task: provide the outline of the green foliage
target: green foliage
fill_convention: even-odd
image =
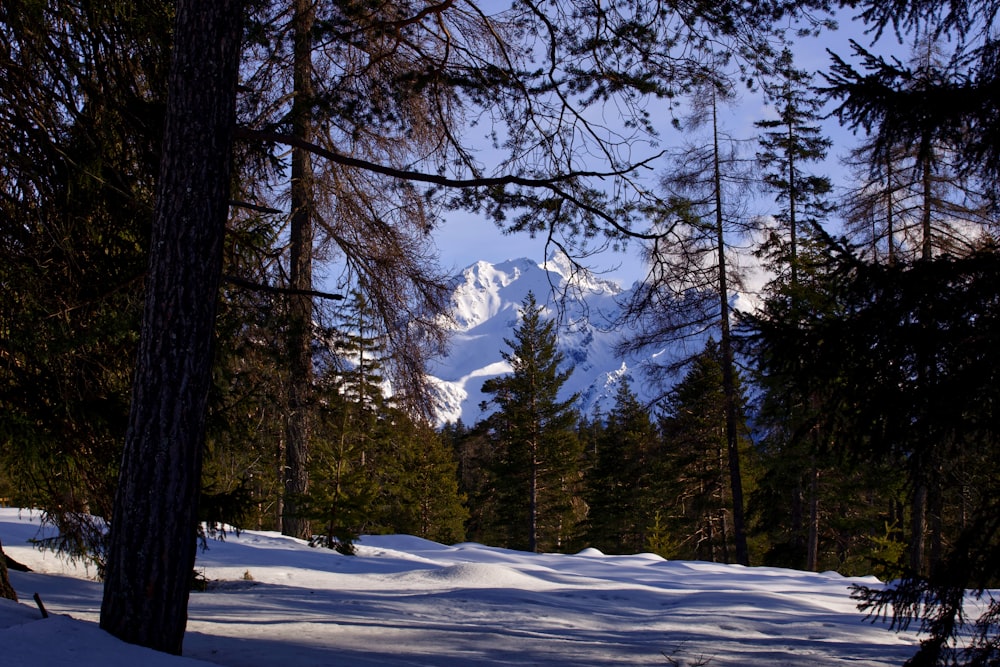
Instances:
[[[135,359],[152,194],[156,165],[169,36],[169,10],[164,3],[150,3],[147,12],[119,12],[114,7],[85,9],[73,3],[30,3],[15,1],[0,7],[0,37],[7,46],[0,55],[0,154],[4,155],[0,191],[0,357],[0,459],[9,476],[11,502],[44,508],[64,531],[67,543],[101,551],[102,531],[89,529],[85,513],[110,517],[129,403],[132,364]]]
[[[315,522],[318,544],[350,552],[352,542],[362,533],[405,533],[443,542],[457,542],[464,538],[463,524],[467,514],[459,492],[456,465],[451,452],[440,435],[392,405],[382,392],[381,347],[367,329],[364,301],[358,295],[343,317],[343,326],[337,332],[336,354],[320,381],[319,408],[311,445],[310,488],[303,502],[306,514]]]
[[[702,353],[693,358],[685,375],[669,394],[667,413],[661,424],[663,443],[662,455],[666,487],[663,496],[664,525],[677,547],[668,557],[733,563],[735,552],[727,447],[725,404],[722,380],[722,361],[718,345],[710,340]],[[739,449],[744,486],[749,492],[754,488],[753,458],[745,424],[740,428]],[[738,413],[743,424],[743,400],[740,396]]]
[[[997,548],[995,518],[997,440],[997,330],[1000,255],[988,248],[965,257],[944,257],[896,266],[850,264],[813,282],[818,302],[836,303],[836,308],[818,310],[813,318],[789,316],[790,300],[771,299],[756,352],[769,374],[766,385],[789,406],[795,397],[810,396],[808,420],[799,422],[802,434],[814,430],[823,434],[823,445],[836,443],[842,454],[830,459],[823,449],[812,449],[820,471],[832,471],[841,497],[830,508],[831,516],[843,511],[849,493],[874,500],[860,524],[848,525],[844,530],[873,540],[866,546],[854,545],[851,555],[872,558],[887,550],[889,568],[899,546],[882,542],[886,524],[899,526],[901,534],[891,539],[907,543],[906,575],[893,589],[860,593],[868,609],[893,616],[901,626],[918,619],[932,636],[916,664],[932,664],[948,659],[941,649],[959,630],[961,589],[981,590],[997,584]],[[867,467],[873,475],[858,477]],[[905,506],[900,490],[908,490]]]
[[[644,550],[648,541],[650,527],[659,520],[664,471],[659,460],[659,439],[647,409],[640,403],[624,376],[619,382],[614,406],[602,426],[595,427],[596,435],[588,452],[592,452],[593,463],[586,473],[586,500],[588,507],[585,536],[587,544],[607,553],[636,553]]]
[[[483,387],[496,410],[487,419],[489,438],[495,451],[492,461],[496,514],[504,546],[532,551],[564,550],[572,538],[582,512],[579,502],[581,448],[575,430],[578,418],[573,406],[576,396],[560,401],[557,394],[571,372],[559,370],[563,357],[556,347],[555,321],[542,319],[543,307],[538,305],[533,294],[529,293],[522,305],[521,322],[514,332],[514,339],[504,339],[510,350],[501,353],[512,368],[512,374],[488,380]]]

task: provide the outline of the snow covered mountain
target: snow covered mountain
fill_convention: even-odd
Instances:
[[[501,352],[510,350],[503,339],[511,339],[519,321],[519,311],[528,291],[533,292],[538,303],[546,305],[546,314],[557,319],[558,346],[573,372],[563,389],[565,396],[580,393],[579,410],[590,415],[596,407],[611,408],[619,377],[628,374],[634,391],[640,393],[643,386],[640,359],[621,359],[613,353],[620,334],[610,330],[609,324],[620,312],[619,303],[628,293],[616,283],[571,271],[566,261],[550,260],[543,265],[528,259],[516,259],[497,264],[478,261],[453,278],[451,340],[448,353],[435,361],[429,371],[439,399],[437,412],[440,423],[461,421],[470,426],[486,416],[479,406],[485,397],[481,387],[487,379],[510,372],[510,366],[502,359]],[[556,296],[564,294],[561,309],[555,302]]]

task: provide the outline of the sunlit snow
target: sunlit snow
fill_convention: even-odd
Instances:
[[[102,588],[87,570],[35,549],[27,542],[39,534],[38,514],[0,508],[0,538],[8,555],[36,570],[32,573],[10,572],[21,603],[0,600],[0,640],[4,665],[56,666],[195,665],[197,661],[243,667],[294,667],[320,665],[404,666],[609,665],[870,666],[899,665],[915,651],[916,637],[867,622],[850,597],[850,584],[878,585],[877,581],[781,569],[664,560],[656,555],[608,556],[590,548],[576,555],[532,554],[470,544],[447,546],[408,536],[365,536],[355,556],[345,556],[272,533],[248,531],[213,542],[198,557],[198,569],[211,583],[209,591],[191,594],[184,658],[167,656],[116,641],[97,627]],[[52,616],[43,620],[31,599],[37,591]]]

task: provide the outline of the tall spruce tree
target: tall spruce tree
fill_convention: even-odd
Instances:
[[[727,401],[722,380],[724,359],[718,344],[710,339],[703,352],[692,359],[684,377],[672,390],[668,399],[668,407],[661,424],[663,465],[667,488],[664,493],[663,527],[671,546],[670,557],[725,562],[738,562],[737,535],[730,495],[727,423]],[[744,402],[738,376],[736,382],[738,423],[742,426],[737,434],[739,455],[744,462],[743,475],[749,482],[750,445],[744,416]]]
[[[659,439],[647,408],[640,403],[625,376],[619,380],[614,405],[602,425],[595,425],[592,446],[587,448],[594,460],[586,475],[588,513],[585,536],[587,544],[607,553],[637,553],[646,549],[649,528],[653,525],[660,495],[663,470],[657,457]]]
[[[786,47],[776,60],[775,81],[766,87],[767,96],[776,109],[777,118],[757,122],[756,126],[764,131],[759,138],[758,162],[763,169],[764,187],[773,194],[779,208],[775,216],[781,229],[773,238],[771,265],[777,275],[776,284],[786,283],[790,300],[797,301],[803,272],[803,258],[815,256],[813,239],[824,236],[822,224],[832,207],[828,200],[833,185],[827,176],[810,173],[808,166],[824,159],[831,144],[819,127],[822,99],[811,89],[811,75],[794,67],[792,51]],[[807,469],[803,495],[806,503],[807,531],[804,567],[809,570],[817,570],[819,522],[820,516],[817,469],[814,454],[806,454]],[[809,421],[809,406],[814,400],[809,395],[791,399],[805,408],[790,415],[795,431]],[[797,440],[800,445],[812,450],[818,449],[822,435],[813,428],[808,438]],[[791,310],[807,317],[813,316],[807,308],[799,311],[797,302]]]
[[[814,237],[832,208],[828,198],[833,186],[828,176],[810,173],[807,166],[824,160],[831,144],[820,128],[822,100],[811,87],[811,75],[794,67],[792,51],[786,47],[776,61],[775,81],[766,87],[767,96],[778,117],[756,122],[755,126],[763,130],[759,138],[758,160],[763,170],[763,185],[774,195],[779,208],[775,216],[783,230],[783,238],[776,267],[782,267],[789,283],[794,287],[798,281],[800,247],[802,240]]]
[[[836,56],[826,91],[840,102],[835,111],[845,126],[872,134],[877,153],[899,146],[915,147],[918,160],[929,157],[931,147],[951,147],[957,174],[981,180],[983,192],[995,200],[1000,176],[997,85],[1000,75],[995,36],[998,2],[920,0],[909,3],[860,2],[861,15],[872,31],[931,35],[950,39],[955,49],[947,64],[929,76],[897,61],[881,58],[854,44],[860,68]],[[900,444],[918,449],[907,460],[929,462],[933,477],[941,478],[937,463],[956,460],[955,447],[962,442],[989,449],[996,438],[980,428],[991,422],[990,387],[981,383],[990,373],[990,362],[976,356],[989,353],[993,345],[979,346],[991,337],[993,285],[979,282],[996,262],[995,248],[960,260],[926,258],[903,271],[873,271],[886,282],[864,275],[869,290],[889,289],[891,309],[867,296],[879,309],[860,309],[875,320],[888,316],[898,332],[910,331],[910,338],[890,337],[904,349],[897,349],[873,376],[892,376],[901,365],[909,372],[887,388],[897,400],[882,404],[883,414],[863,429],[875,439],[881,441],[887,419],[898,423],[899,433],[914,437]],[[995,564],[1000,561],[995,501],[977,502],[959,524],[964,526],[958,537],[943,543],[940,554],[928,554],[938,565],[927,569],[915,535],[921,532],[920,506],[932,506],[914,494],[909,574],[887,590],[866,589],[858,593],[870,610],[891,616],[898,628],[917,621],[928,635],[909,664],[915,665],[961,664],[982,665],[995,663],[1000,638],[995,623],[1000,607],[995,599],[988,602],[961,651],[952,648],[966,628],[965,589],[972,588],[979,595],[997,579]],[[939,339],[983,326],[962,344]],[[961,417],[946,414],[957,405],[969,411]],[[908,303],[911,286],[921,295]],[[878,351],[887,353],[893,345],[881,344]],[[964,303],[956,312],[950,308],[958,300]],[[965,313],[957,321],[951,318],[957,312]],[[976,398],[962,396],[969,388]]]
[[[498,503],[507,536],[506,546],[531,551],[545,551],[563,549],[574,531],[577,511],[576,501],[580,484],[581,452],[575,430],[578,417],[574,407],[576,395],[560,400],[558,394],[573,370],[562,370],[563,355],[556,347],[555,320],[543,318],[544,307],[537,304],[534,294],[529,292],[522,304],[520,322],[514,331],[514,338],[503,340],[511,349],[502,352],[503,359],[511,366],[511,374],[485,381],[483,387],[496,411],[487,418],[496,455],[496,468]]]

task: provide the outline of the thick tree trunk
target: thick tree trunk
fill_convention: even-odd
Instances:
[[[281,530],[283,534],[304,539],[311,538],[311,522],[302,515],[300,499],[308,490],[308,461],[311,430],[312,380],[312,364],[311,353],[313,306],[312,297],[306,294],[312,287],[313,217],[313,182],[310,153],[297,147],[292,150],[291,180],[290,279],[292,288],[299,292],[289,297],[288,349],[290,378],[286,422],[286,459],[284,513]],[[308,142],[312,140],[312,33],[314,18],[313,0],[296,0],[294,24],[294,83],[295,95],[292,108],[293,136]]]
[[[180,655],[196,546],[196,522],[205,426],[205,410],[211,374],[213,334],[230,184],[233,125],[242,25],[242,0],[179,0],[159,180],[155,208],[146,300],[123,460],[112,522],[100,626],[125,641]]]
[[[8,599],[16,601],[18,600],[16,593],[10,583],[8,575],[8,571],[6,563],[6,557],[3,551],[2,544],[0,542],[0,598]]]

